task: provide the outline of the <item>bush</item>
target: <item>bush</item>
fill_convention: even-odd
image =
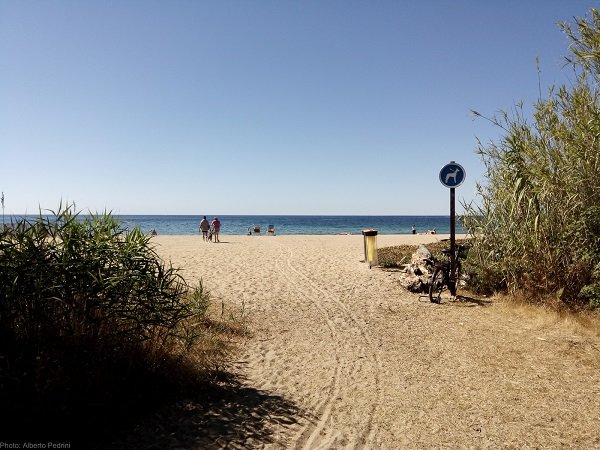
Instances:
[[[505,112],[489,120],[504,133],[499,142],[479,145],[478,151],[486,168],[486,183],[477,185],[481,200],[478,205],[466,205],[465,225],[474,238],[471,260],[475,265],[481,289],[493,290],[500,288],[523,292],[535,301],[555,303],[556,298],[569,307],[600,303],[597,297],[593,272],[600,259],[600,139],[600,92],[597,88],[598,72],[600,65],[600,13],[592,8],[590,20],[576,19],[577,31],[573,31],[570,25],[561,26],[573,42],[570,47],[572,56],[566,60],[574,65],[576,78],[572,85],[551,89],[547,99],[540,99],[535,105],[531,120],[520,105],[510,114]]]
[[[396,268],[400,267],[404,264],[410,263],[412,254],[413,254],[417,247],[412,245],[403,245],[399,246],[394,246],[378,248],[377,251],[379,266],[386,268]]]
[[[175,269],[163,263],[152,248],[149,238],[136,228],[128,232],[109,214],[80,217],[67,207],[48,217],[19,221],[0,231],[0,402],[3,406],[3,428],[16,430],[29,425],[27,436],[34,430],[59,433],[64,427],[77,428],[74,424],[82,421],[95,427],[120,417],[115,411],[126,413],[129,405],[141,406],[152,397],[146,397],[149,391],[175,389],[178,383],[197,376],[187,354],[202,335],[192,331],[203,319],[209,297],[202,284],[192,290]]]
[[[379,265],[385,268],[398,268],[410,263],[413,255],[419,246],[417,245],[400,245],[398,246],[383,247],[378,249],[378,257]],[[450,241],[441,241],[426,244],[425,246],[435,258],[440,259],[447,257],[442,252],[443,249],[450,248]],[[456,241],[456,246],[467,241],[458,238]]]

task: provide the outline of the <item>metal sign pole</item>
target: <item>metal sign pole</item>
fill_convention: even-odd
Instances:
[[[450,256],[451,272],[450,271],[451,282],[450,286],[452,296],[456,295],[456,264],[455,241],[455,227],[456,223],[455,214],[455,189],[453,186],[450,190],[450,244],[451,252]]]
[[[457,263],[456,258],[456,250],[455,233],[456,225],[455,202],[455,188],[459,186],[464,182],[466,175],[465,169],[454,161],[449,162],[451,163],[445,165],[440,171],[439,178],[441,183],[445,186],[450,189],[450,255],[450,290],[452,295],[456,296],[456,286],[457,282],[456,277],[456,267]]]

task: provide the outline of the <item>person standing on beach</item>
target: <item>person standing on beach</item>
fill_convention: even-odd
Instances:
[[[414,224],[412,226],[412,234],[416,234],[416,228]]]
[[[202,233],[203,239],[203,241],[207,241],[208,237],[208,232],[210,228],[210,225],[205,215],[203,218],[200,223],[199,228]]]
[[[221,225],[221,223],[218,218],[219,217],[215,217],[211,224],[211,225],[213,229],[213,234],[214,242],[220,242],[219,239],[219,233]]]

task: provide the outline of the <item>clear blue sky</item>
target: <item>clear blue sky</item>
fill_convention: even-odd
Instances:
[[[467,179],[457,190],[458,198],[474,199],[476,180],[481,180],[483,168],[475,152],[476,138],[497,140],[499,134],[482,119],[473,120],[471,109],[489,116],[522,100],[529,106],[538,96],[537,56],[540,60],[543,95],[550,84],[569,83],[569,70],[562,68],[568,41],[555,24],[585,15],[599,2],[578,0],[267,1],[91,1],[46,1],[0,0],[0,189],[5,195],[6,214],[37,213],[38,209],[56,209],[60,200],[76,203],[76,209],[131,214],[306,214],[395,215],[448,214],[448,191],[438,180],[439,169],[452,159],[466,167]]]

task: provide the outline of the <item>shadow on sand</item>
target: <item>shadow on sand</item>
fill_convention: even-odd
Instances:
[[[487,307],[492,305],[493,301],[468,296],[464,295],[458,295],[455,297],[442,297],[440,305],[451,306],[474,307],[476,306]],[[429,302],[429,298],[427,294],[422,294],[418,296],[420,302]]]
[[[255,448],[279,442],[273,431],[276,426],[290,427],[307,415],[301,412],[296,405],[283,397],[243,385],[239,379],[230,379],[225,382],[212,383],[193,395],[188,395],[149,414],[142,422],[111,442],[101,445],[95,448],[116,448],[120,449],[131,448],[145,449],[174,448],[200,448],[204,449],[223,448]],[[280,442],[278,446],[285,446]]]
[[[454,299],[449,299],[445,301],[442,301],[442,303],[451,304],[470,307],[476,306],[480,306],[484,307],[491,306],[492,302],[491,300],[486,300],[468,296],[461,295],[457,295]]]

